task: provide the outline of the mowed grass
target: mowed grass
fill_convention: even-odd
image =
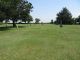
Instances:
[[[61,28],[57,25],[48,25],[50,24],[42,25],[35,25],[35,24],[31,26],[27,25],[20,25],[22,26],[26,26],[22,28],[11,28],[8,30],[0,31],[0,60],[80,60],[80,26],[78,25],[66,25],[62,28]]]

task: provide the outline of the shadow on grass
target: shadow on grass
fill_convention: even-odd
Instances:
[[[6,27],[5,25],[4,27],[0,27],[0,31],[12,30],[10,29],[15,28],[12,26],[8,26]],[[16,28],[25,28],[27,26],[18,26],[18,27],[14,27]]]
[[[26,28],[26,26],[19,26],[16,28]]]
[[[11,30],[9,29],[13,27],[10,26],[6,27],[0,27],[0,31],[2,31]]]

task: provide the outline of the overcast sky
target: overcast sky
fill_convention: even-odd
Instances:
[[[56,18],[56,14],[60,11],[61,11],[63,7],[67,7],[71,13],[72,13],[73,17],[78,17],[76,16],[80,15],[80,0],[27,0],[32,3],[34,8],[33,7],[33,12],[31,12],[31,14],[35,20],[35,18],[39,18],[42,19],[40,20],[44,22],[48,22],[52,19],[55,20]]]

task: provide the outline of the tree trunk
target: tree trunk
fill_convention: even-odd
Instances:
[[[62,19],[60,22],[60,27],[63,27],[62,23]]]
[[[7,20],[5,21],[6,27],[7,29]]]
[[[79,21],[79,26],[80,24],[80,19]]]
[[[17,27],[15,21],[13,19],[13,27]]]
[[[28,25],[30,22],[31,21],[28,21]]]
[[[26,25],[26,20],[25,23]]]

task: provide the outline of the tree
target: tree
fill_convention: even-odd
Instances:
[[[23,14],[23,17],[22,21],[26,23],[27,21],[28,25],[32,20],[33,22],[33,17],[29,14],[27,15]]]
[[[53,18],[50,23],[53,24],[54,23],[53,20]]]
[[[57,19],[56,20],[57,24],[72,24],[73,20],[72,22],[72,16],[69,10],[65,7],[66,8],[62,8],[64,9],[60,11],[57,15]]]
[[[0,22],[3,22],[4,18],[5,20],[6,15],[4,11],[6,10],[4,5],[5,5],[3,1],[0,1]]]
[[[31,15],[29,15],[27,20],[28,24],[32,21],[33,21],[33,19]]]
[[[5,14],[4,13],[0,11],[0,22],[4,22],[3,21],[5,18]]]
[[[17,14],[13,16],[17,18],[13,19],[13,22],[17,20],[17,19],[21,20],[25,20],[26,16],[28,16],[30,13],[33,7],[31,3],[27,1],[21,0],[23,1],[19,1],[21,2],[17,5],[18,16]],[[16,11],[16,13],[17,13],[17,12]]]
[[[10,18],[13,22],[13,27],[16,27],[16,21],[20,19],[20,20],[24,19],[22,17],[23,15],[21,14],[26,13],[26,15],[30,14],[31,11],[33,7],[31,3],[26,0],[27,1],[23,0],[0,0],[0,11],[1,15],[0,17],[4,19],[5,20],[9,20]],[[3,15],[5,15],[5,18],[1,16]]]
[[[78,22],[80,25],[80,16],[79,16],[75,19],[76,23]]]
[[[72,18],[73,24],[76,24],[76,18]]]
[[[33,7],[31,3],[27,1],[23,1],[21,5],[20,3],[18,10],[19,10],[19,16],[22,20],[23,21],[26,23],[26,21],[28,21],[30,17],[32,18],[31,14],[30,16],[30,12],[31,12]]]
[[[39,18],[35,18],[35,23],[38,24],[39,24],[40,19]]]

